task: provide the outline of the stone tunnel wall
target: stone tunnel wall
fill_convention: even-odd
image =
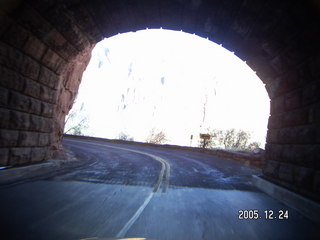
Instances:
[[[39,9],[18,2],[8,1],[6,5],[1,5],[0,14],[1,23],[0,28],[0,62],[1,88],[0,109],[1,113],[0,126],[0,166],[9,165],[13,166],[39,162],[61,154],[60,138],[62,137],[65,116],[73,104],[83,73],[90,58],[94,44],[87,40],[84,34],[74,26],[72,30],[57,29],[54,25],[55,17],[53,12],[48,21],[38,13]],[[65,24],[70,24],[70,19],[66,18],[58,21],[66,21]]]
[[[89,1],[81,0],[5,0],[0,3],[0,52],[1,98],[0,165],[18,165],[45,160],[49,158],[60,149],[59,141],[62,133],[64,118],[73,103],[83,71],[90,57],[90,53],[94,44],[106,37],[123,32],[162,27],[166,29],[180,30],[206,37],[234,52],[252,68],[266,85],[271,102],[271,115],[269,119],[264,170],[264,177],[276,183],[312,198],[320,200],[320,162],[319,158],[320,146],[320,93],[320,55],[318,45],[320,41],[319,16],[319,5],[314,1],[291,1],[287,0],[271,1],[238,0],[234,1],[145,0],[141,1],[135,0],[93,0]]]

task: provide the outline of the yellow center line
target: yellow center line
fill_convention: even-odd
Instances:
[[[169,186],[170,168],[170,164],[164,159],[158,156],[148,153],[141,151],[131,149],[122,147],[110,146],[109,146],[105,144],[100,144],[96,143],[86,142],[70,139],[66,139],[64,140],[75,142],[100,146],[128,151],[144,155],[148,156],[161,163],[161,167],[162,165],[158,179],[153,190],[154,193],[156,193],[160,187],[163,180],[163,176],[165,175],[165,183],[163,188],[163,192],[166,192]]]

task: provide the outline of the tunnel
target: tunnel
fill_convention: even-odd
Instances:
[[[17,166],[41,162],[64,155],[61,143],[65,118],[72,106],[84,71],[90,59],[91,52],[96,43],[103,39],[121,33],[146,29],[160,28],[181,31],[207,38],[233,52],[253,69],[264,83],[271,101],[263,174],[265,179],[312,199],[320,200],[320,163],[319,159],[320,147],[320,62],[319,45],[320,39],[319,16],[320,6],[319,1],[291,1],[287,0],[273,1],[235,0],[226,1],[212,0],[107,0],[66,0],[5,0],[0,2],[0,93],[1,128],[0,133],[0,166]]]

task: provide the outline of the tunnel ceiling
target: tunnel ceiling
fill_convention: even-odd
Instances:
[[[161,28],[193,33],[211,40],[234,52],[252,68],[266,85],[267,91],[271,100],[271,109],[269,121],[264,168],[264,177],[298,192],[318,199],[320,190],[320,165],[318,155],[319,151],[320,133],[319,123],[320,117],[319,89],[320,57],[318,44],[320,40],[319,25],[319,4],[315,1],[277,1],[231,0],[227,1],[215,0],[93,0],[89,1],[81,0],[5,0],[0,2],[0,33],[1,119],[0,165],[18,165],[43,161],[53,156],[57,157],[62,149],[60,143],[63,131],[65,116],[71,108],[94,45],[105,37],[121,33],[149,28]]]

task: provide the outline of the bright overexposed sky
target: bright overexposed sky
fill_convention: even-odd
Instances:
[[[269,99],[263,83],[249,67],[232,53],[211,41],[186,33],[160,29],[154,29],[120,34],[104,40],[97,44],[92,53],[92,58],[84,74],[77,99],[74,108],[79,107],[83,102],[85,114],[89,116],[89,127],[86,131],[87,135],[110,138],[117,138],[120,132],[128,134],[138,141],[145,141],[152,128],[165,131],[171,144],[190,145],[190,134],[197,136],[201,133],[205,133],[207,129],[226,129],[233,128],[246,130],[252,132],[252,141],[260,141],[264,147],[269,111]]]

